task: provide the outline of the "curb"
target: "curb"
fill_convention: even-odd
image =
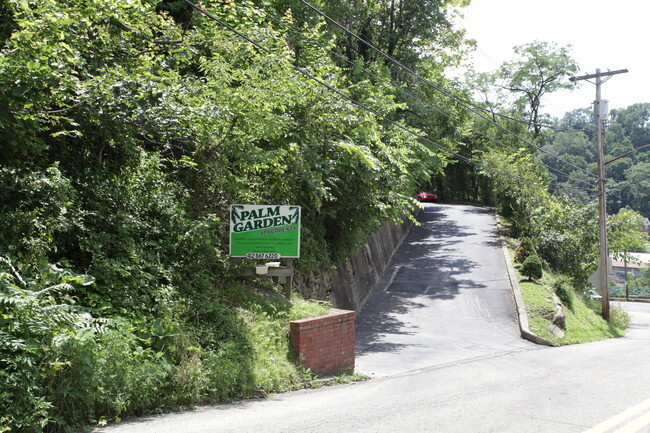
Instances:
[[[506,243],[502,235],[502,228],[497,218],[496,217],[498,231],[502,246],[502,250],[514,299],[516,308],[520,333],[522,338],[536,344],[548,346],[555,346],[552,342],[530,331],[529,326],[528,316],[524,306],[521,290],[517,280]]]

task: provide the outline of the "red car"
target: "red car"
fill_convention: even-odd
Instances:
[[[436,202],[438,198],[436,194],[431,193],[427,192],[421,192],[416,195],[418,202]]]

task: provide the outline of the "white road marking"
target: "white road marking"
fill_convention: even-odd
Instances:
[[[393,282],[396,276],[397,272],[401,269],[402,265],[397,265],[389,281],[385,287],[384,290],[384,292],[386,292]]]

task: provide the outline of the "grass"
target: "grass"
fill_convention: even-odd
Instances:
[[[240,299],[241,304],[237,311],[244,324],[254,355],[252,361],[253,380],[260,396],[304,388],[318,388],[326,386],[364,381],[368,379],[365,375],[342,373],[328,377],[321,377],[298,365],[292,351],[288,334],[290,321],[324,315],[330,312],[331,306],[328,302],[303,299],[299,294],[293,294],[290,301],[280,294],[279,286],[254,293],[248,292],[246,299]]]
[[[299,366],[295,361],[289,339],[289,323],[294,320],[328,314],[331,306],[327,303],[304,299],[295,293],[289,301],[276,290],[270,289],[260,293],[248,293],[247,299],[240,299],[240,305],[236,308],[237,314],[243,324],[249,342],[252,348],[251,370],[253,375],[252,381],[258,394],[264,395],[307,387],[318,378],[315,374]]]
[[[323,386],[356,382],[366,380],[364,376],[356,374],[343,374],[322,378],[297,364],[289,339],[289,322],[303,318],[320,316],[330,313],[331,306],[329,302],[303,299],[299,294],[293,294],[290,300],[283,296],[280,287],[266,286],[262,284],[253,291],[244,289],[234,296],[236,313],[243,325],[248,342],[252,348],[251,369],[253,377],[251,378],[257,396],[261,396],[303,388],[318,388]]]
[[[543,277],[538,281],[528,281],[519,274],[519,265],[515,263],[515,270],[521,289],[525,308],[528,314],[530,330],[539,336],[547,339],[556,345],[576,344],[623,336],[625,328],[629,325],[629,318],[626,312],[619,308],[612,308],[610,312],[611,322],[606,322],[600,315],[600,301],[594,301],[577,292],[574,287],[569,287],[568,294],[571,306],[564,305],[563,308],[566,319],[565,337],[559,338],[549,331],[555,308],[553,297],[554,285],[564,278],[545,269]],[[511,249],[510,255],[514,264],[514,253]]]

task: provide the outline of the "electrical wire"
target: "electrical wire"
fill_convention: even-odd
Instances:
[[[348,96],[301,68],[294,65],[290,65],[293,69],[324,87],[334,93],[366,111],[386,121],[392,125],[418,138],[467,163],[504,176],[509,177],[540,188],[546,189],[547,185],[539,181],[534,180],[518,176],[493,168],[487,166],[477,161],[459,154],[431,140],[425,136],[416,132],[370,108]],[[272,56],[277,56],[271,50],[249,37],[192,2],[188,0],[182,0],[187,4],[199,12],[263,51]]]
[[[474,104],[454,95],[427,79],[421,76],[388,54],[384,52],[371,43],[365,40],[320,10],[310,4],[304,0],[300,0],[300,2],[348,34],[378,53],[386,59],[395,64],[424,83],[438,91],[449,98],[457,102],[467,109],[475,114],[525,143],[538,150],[545,153],[542,149],[514,132],[491,120],[477,111]],[[580,170],[596,178],[596,176],[583,168],[568,162],[562,161],[578,170]],[[551,155],[557,159],[561,160],[558,156]],[[479,110],[486,110],[480,107]]]
[[[330,54],[343,61],[352,67],[356,68],[372,77],[378,81],[384,83],[402,94],[411,98],[415,101],[417,101],[453,121],[463,124],[464,122],[458,119],[444,111],[424,101],[420,98],[405,90],[382,78],[373,72],[344,56],[328,48],[320,42],[306,35],[285,21],[267,12],[261,8],[253,4],[245,2],[240,2],[240,4],[251,7],[292,32],[300,37],[321,48]],[[498,145],[506,147],[514,151],[520,150],[494,138],[470,126],[469,129],[473,131],[477,134],[493,142]],[[543,163],[540,163],[554,173],[563,175],[569,177],[569,174],[559,169]],[[517,119],[506,116],[505,117],[513,120]],[[587,181],[579,180],[583,183],[587,184]]]

